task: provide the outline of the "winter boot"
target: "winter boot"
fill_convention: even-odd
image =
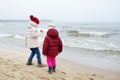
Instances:
[[[56,66],[53,66],[53,72],[56,72]]]
[[[52,74],[52,70],[53,68],[52,67],[48,67],[48,73],[51,74]]]
[[[28,61],[26,65],[33,65],[32,60],[28,59]]]
[[[38,66],[40,67],[44,67],[44,66],[41,61],[38,61]]]

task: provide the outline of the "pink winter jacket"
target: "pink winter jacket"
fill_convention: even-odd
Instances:
[[[38,25],[36,23],[32,22],[30,22],[27,28],[26,41],[26,46],[29,48],[34,48],[39,47],[38,36],[39,38],[40,31],[38,31],[37,27]]]
[[[62,52],[63,45],[58,33],[59,32],[55,29],[49,29],[47,33],[47,35],[44,40],[42,52],[43,55],[52,56],[57,56],[58,54],[58,53]]]

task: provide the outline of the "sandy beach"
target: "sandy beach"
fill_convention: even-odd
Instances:
[[[27,66],[26,64],[27,58],[28,60],[29,51],[20,51],[11,49],[1,48],[0,51],[0,80],[120,80],[120,72],[114,72],[100,69],[91,67],[78,64],[74,62],[59,58],[57,58],[57,70],[56,72],[52,74],[48,74],[47,69],[48,69],[46,64],[45,58],[46,57],[42,56],[43,64],[46,65],[45,67],[41,67],[41,68],[37,66],[37,62],[35,57],[33,61],[34,65],[30,66]]]
[[[0,80],[120,80],[120,9],[119,11],[120,5],[120,0],[1,0],[0,5],[0,9],[1,13],[0,18]],[[51,72],[53,73],[51,74],[48,73],[48,66],[46,60],[46,56],[41,54],[46,52],[50,53],[50,55],[54,55],[58,53],[56,60],[56,70]],[[39,47],[42,63],[45,67],[39,67],[37,59],[40,57],[35,55],[32,61],[33,65],[26,65],[29,57],[30,59],[30,54],[32,50],[31,48],[35,48]],[[61,42],[63,48],[60,50]],[[48,47],[51,49],[44,49],[44,47]],[[49,69],[51,69],[51,65],[49,65]],[[60,37],[61,41],[57,39]],[[48,62],[50,62],[49,57],[48,58]],[[52,29],[53,27],[57,30]],[[54,40],[51,39],[54,38]],[[32,54],[31,57],[32,59]]]

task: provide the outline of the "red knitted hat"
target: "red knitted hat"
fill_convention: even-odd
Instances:
[[[39,24],[39,19],[35,17],[32,15],[30,15],[30,17],[31,21],[36,22],[34,23]]]

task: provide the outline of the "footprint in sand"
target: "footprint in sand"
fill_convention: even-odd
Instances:
[[[79,77],[75,77],[74,80],[81,80],[83,79]]]
[[[67,74],[65,72],[57,70],[60,72],[64,74]]]
[[[40,79],[45,80],[51,80],[49,78],[45,77],[39,77]]]
[[[89,78],[89,80],[95,80],[93,78]]]
[[[67,80],[63,77],[65,76],[56,75],[53,75],[52,77],[51,75],[51,80]]]

